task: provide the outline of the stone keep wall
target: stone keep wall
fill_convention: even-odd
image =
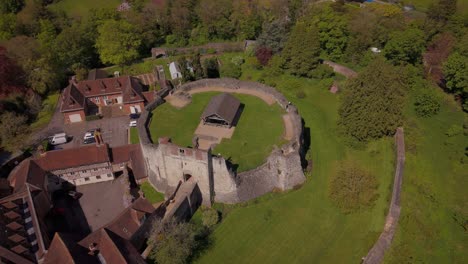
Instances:
[[[273,88],[258,83],[241,81],[234,79],[222,78],[224,79],[206,79],[184,84],[174,92],[178,93],[185,92],[199,88],[214,87],[221,87],[229,89],[249,89],[272,96],[281,107],[286,110],[293,126],[293,139],[279,148],[274,149],[265,163],[255,169],[237,174],[226,161],[223,157],[212,156],[210,152],[197,149],[183,148],[171,143],[152,144],[147,129],[150,118],[148,113],[164,102],[161,98],[157,97],[154,103],[146,107],[146,112],[142,114],[140,120],[147,120],[143,123],[139,122],[140,139],[150,181],[158,191],[167,193],[174,189],[185,174],[189,174],[198,182],[203,198],[203,203],[208,204],[213,201],[228,203],[235,203],[249,200],[276,189],[287,190],[303,183],[305,179],[301,165],[301,161],[304,154],[302,120],[296,108],[288,102],[284,96]]]

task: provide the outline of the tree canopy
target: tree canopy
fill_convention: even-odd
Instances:
[[[138,49],[141,43],[141,40],[138,35],[134,26],[125,20],[107,20],[100,26],[98,28],[99,35],[96,41],[96,46],[102,62],[110,64],[114,64],[121,65],[126,64],[134,60],[139,57]]]
[[[346,85],[339,111],[340,118],[339,123],[341,128],[345,134],[360,141],[365,141],[393,134],[398,126],[402,124],[402,110],[404,103],[404,85],[400,80],[399,73],[395,67],[388,64],[383,60],[379,58],[374,61],[354,79],[350,79]]]
[[[425,44],[425,35],[423,31],[419,29],[415,28],[410,28],[402,32],[395,32],[392,34],[383,51],[387,59],[392,61],[394,64],[398,64],[406,62],[412,64],[420,63],[422,51],[424,50]]]

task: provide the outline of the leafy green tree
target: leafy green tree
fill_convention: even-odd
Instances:
[[[429,19],[437,21],[446,21],[454,14],[455,14],[457,6],[457,0],[439,0],[438,2],[430,6],[429,10],[427,11],[427,15]]]
[[[275,20],[271,22],[265,22],[263,25],[262,32],[257,40],[257,46],[265,47],[271,49],[273,53],[277,53],[282,50],[287,40],[288,32],[287,23],[283,21],[279,20]]]
[[[4,14],[0,15],[0,41],[3,40],[7,40],[11,38],[15,35],[16,31],[16,17],[14,14],[8,13],[10,14]]]
[[[8,150],[13,151],[25,145],[25,140],[20,136],[26,134],[28,130],[27,121],[28,120],[27,116],[7,111],[0,115],[0,141],[2,145]]]
[[[344,160],[336,173],[331,179],[329,194],[332,201],[345,213],[351,213],[360,209],[366,209],[373,206],[375,201],[378,197],[378,191],[377,193],[378,183],[376,177],[368,171],[359,166],[355,160]]]
[[[457,94],[464,93],[468,93],[468,57],[463,56],[456,52],[449,56],[443,67],[446,83],[447,88],[452,92]]]
[[[243,0],[238,1],[232,1],[233,9],[230,20],[234,27],[235,33],[238,40],[253,39],[257,37],[261,30],[262,26],[262,17],[263,16],[259,15],[259,10],[258,6],[249,1]]]
[[[53,24],[50,20],[41,19],[39,22],[40,27],[40,31],[36,38],[37,38],[38,42],[39,42],[40,48],[42,54],[47,54],[47,56],[52,56],[52,54],[55,54],[54,47],[53,49],[54,42],[57,36],[57,32],[56,29]]]
[[[416,113],[419,117],[430,117],[435,115],[439,112],[440,108],[440,103],[437,97],[433,92],[428,91],[425,91],[421,92],[416,95],[416,99],[414,104],[414,108]]]
[[[326,8],[321,9],[317,16],[314,17],[314,20],[318,20],[316,23],[319,30],[320,42],[321,47],[323,51],[325,51],[332,60],[340,60],[344,53],[348,42],[348,21],[346,17],[339,13],[333,11],[331,7],[327,6]]]
[[[196,12],[201,22],[203,27],[207,29],[210,39],[214,39],[218,38],[223,39],[229,39],[233,37],[234,29],[230,20],[230,16],[232,12],[232,1],[228,0],[219,0],[215,1],[209,0],[201,0],[196,8]]]
[[[405,92],[403,88],[404,84],[400,80],[400,74],[395,67],[388,64],[383,59],[377,58],[355,78],[349,80],[344,91],[339,112],[340,117],[339,122],[340,127],[346,135],[359,141],[367,141],[371,139],[375,139],[394,134],[395,130],[402,122],[402,111],[404,104],[404,100]]]
[[[415,64],[420,63],[421,59],[421,54],[425,47],[425,36],[424,32],[418,29],[414,28],[410,28],[402,32],[396,32],[392,34],[390,39],[385,46],[383,51],[386,58],[391,61],[395,64],[406,63]]]
[[[25,4],[24,0],[2,0],[0,3],[0,14],[5,14],[12,13],[16,14],[17,13],[23,8]]]
[[[320,45],[318,34],[318,30],[314,25],[308,26],[303,22],[298,22],[293,28],[290,36],[285,46],[283,53],[284,59],[285,57],[287,67],[292,74],[299,76],[311,76],[313,70],[319,65]]]
[[[195,234],[193,226],[187,223],[181,222],[177,222],[174,220],[164,223],[160,221],[155,222],[149,238],[149,244],[153,246],[153,250],[151,251],[149,256],[159,264],[180,264],[187,263],[188,258],[192,255],[194,248],[196,247]]]
[[[132,61],[139,57],[138,49],[141,43],[141,40],[138,35],[135,27],[131,24],[124,20],[117,21],[115,20],[107,20],[98,28],[99,36],[96,41],[96,46],[102,62],[110,64],[123,65]]]

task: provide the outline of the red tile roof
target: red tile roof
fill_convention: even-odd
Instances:
[[[122,77],[109,78],[90,80],[86,80],[76,83],[72,83],[66,87],[63,93],[61,105],[61,112],[75,111],[84,109],[85,103],[85,98],[117,94],[122,94],[123,103],[145,102],[145,98],[143,95],[142,87],[138,80],[130,76],[124,76]]]
[[[55,234],[47,253],[44,258],[44,264],[69,263],[84,263],[89,264],[100,263],[97,257],[88,254],[88,249],[83,247],[78,244],[79,239],[74,235],[69,234],[55,233]]]
[[[133,144],[117,147],[112,148],[111,151],[112,163],[117,164],[126,162],[130,162],[130,166],[134,176],[136,180],[141,179],[147,177],[145,167],[144,160],[141,148],[139,144]]]
[[[43,156],[35,160],[43,169],[47,171],[51,171],[61,169],[71,168],[86,165],[96,164],[99,163],[110,162],[108,146],[105,144],[103,145],[92,145],[71,149],[51,151],[44,153]]]

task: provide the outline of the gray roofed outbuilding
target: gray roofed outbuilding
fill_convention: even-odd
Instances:
[[[230,94],[226,93],[222,93],[213,97],[205,109],[201,117],[204,123],[209,124],[219,125],[226,126],[232,126],[236,118],[238,112],[241,105],[240,101],[235,97]],[[219,121],[224,122],[219,124]]]

